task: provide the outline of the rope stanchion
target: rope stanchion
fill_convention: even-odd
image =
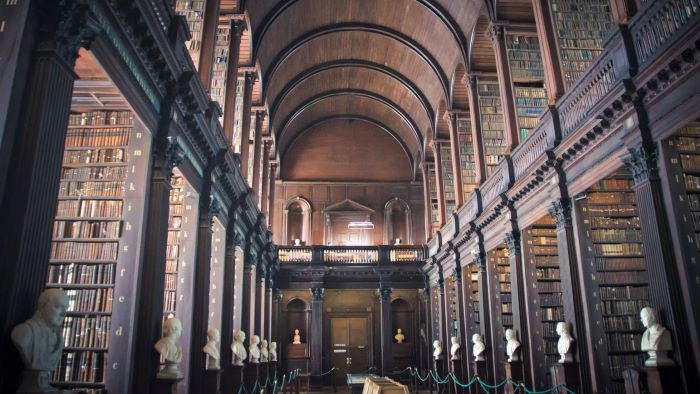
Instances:
[[[325,376],[331,373],[339,368],[333,367],[332,368],[324,373],[317,375],[309,375],[316,378]]]

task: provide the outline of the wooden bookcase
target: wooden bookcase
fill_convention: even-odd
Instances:
[[[454,211],[456,207],[456,201],[453,170],[452,165],[450,143],[441,142],[439,145],[441,156],[441,164],[443,183],[443,193],[445,201],[445,211],[446,217],[449,217]]]
[[[164,298],[163,310],[164,318],[176,314],[178,273],[180,262],[180,253],[184,208],[183,202],[184,194],[183,192],[184,180],[181,176],[174,176],[171,181],[171,187],[169,201],[168,234],[167,238],[165,275]]]
[[[556,332],[556,326],[558,322],[565,321],[563,305],[559,258],[557,244],[556,224],[553,217],[547,215],[536,222],[523,232],[525,277],[528,284],[527,289],[528,293],[526,301],[528,304],[529,320],[532,341],[531,345],[537,387],[550,387],[551,383],[548,373],[550,367],[556,363],[559,358],[557,348],[558,336]]]
[[[210,93],[212,100],[218,102],[222,110],[222,115],[219,120],[223,125],[223,109],[225,105],[226,88],[227,84],[226,81],[227,77],[229,54],[230,27],[227,23],[225,24],[220,23],[217,28],[214,59],[212,74],[212,79],[210,89]]]
[[[589,311],[591,322],[591,343],[598,344],[594,356],[601,367],[603,382],[610,382],[610,393],[624,393],[622,373],[625,368],[643,365],[643,356],[640,350],[641,335],[643,330],[639,317],[640,310],[649,303],[648,281],[635,194],[632,189],[633,179],[627,171],[620,171],[592,185],[583,198],[579,197],[576,209],[583,222],[580,227],[583,253],[584,285],[589,296]]]
[[[189,52],[195,66],[198,70],[201,46],[203,23],[206,0],[177,0],[175,4],[175,12],[185,17],[192,38],[186,42],[186,46]]]
[[[456,283],[455,278],[451,276],[445,279],[445,294],[448,314],[446,322],[448,326],[446,331],[448,336],[445,340],[444,346],[446,351],[449,351],[451,344],[451,336],[459,336],[459,324],[457,310],[457,299],[455,287]]]
[[[438,197],[436,181],[436,173],[435,168],[433,163],[429,163],[427,170],[428,179],[423,181],[428,182],[430,198],[431,220],[431,224],[432,232],[434,233],[439,230],[441,226],[440,219]]]
[[[537,124],[541,115],[547,107],[547,95],[544,86],[544,71],[538,39],[535,32],[529,34],[521,33],[507,33],[505,39],[508,59],[513,87],[513,92],[517,114],[518,134],[521,141],[525,139]]]
[[[463,201],[467,201],[469,195],[477,186],[476,175],[476,164],[473,140],[471,129],[471,121],[469,116],[458,116],[457,121],[457,125],[460,161],[463,190]]]
[[[675,138],[675,143],[683,172],[683,176],[686,198],[692,221],[693,231],[692,237],[695,241],[695,246],[700,250],[700,122],[692,122],[679,130]]]
[[[209,304],[208,327],[221,330],[221,305],[223,296],[225,252],[225,242],[226,230],[225,226],[219,219],[215,217],[212,224],[211,254],[210,263],[210,281]]]
[[[441,324],[443,315],[442,310],[442,306],[440,301],[441,297],[438,289],[439,288],[435,287],[431,289],[430,299],[431,305],[431,318],[432,338],[430,338],[429,347],[430,345],[430,352],[431,356],[434,349],[433,348],[433,341],[438,340],[443,340],[442,335]],[[444,351],[445,345],[444,340],[442,344]]]
[[[561,59],[562,73],[565,86],[567,90],[591,64],[596,57],[602,52],[604,39],[613,26],[609,0],[553,0],[549,2],[553,27],[557,36],[557,43]]]
[[[489,276],[494,279],[493,294],[483,295],[490,297],[492,301],[490,307],[492,322],[492,336],[498,348],[494,350],[498,357],[495,361],[497,369],[502,370],[503,366],[502,364],[505,359],[506,344],[505,335],[505,330],[513,327],[513,313],[511,275],[509,252],[505,244],[495,248],[487,253]]]
[[[134,117],[130,111],[94,111],[70,114],[65,144],[47,280],[47,287],[62,287],[69,298],[69,308],[63,325],[64,353],[57,369],[51,373],[51,379],[57,386],[99,392],[106,390],[119,391],[127,369],[113,368],[114,364],[128,366],[130,325],[135,300],[131,299],[131,281],[137,269],[136,253],[140,240],[135,229],[141,226],[150,142],[150,135]]]
[[[485,80],[479,79],[477,82],[477,90],[482,131],[482,137],[484,148],[484,158],[488,175],[490,176],[506,152],[503,113],[498,84],[498,82],[493,80]]]
[[[467,293],[469,301],[465,307],[468,317],[469,329],[468,333],[481,333],[480,317],[479,312],[479,301],[480,299],[478,277],[478,269],[476,264],[469,264],[467,274],[467,278],[468,280],[463,283],[468,283],[469,288]],[[469,346],[471,346],[471,334],[469,338],[465,338],[465,342]]]
[[[241,153],[242,122],[243,102],[243,92],[245,84],[245,78],[238,78],[236,82],[236,97],[234,114],[233,133],[233,148],[235,153]]]

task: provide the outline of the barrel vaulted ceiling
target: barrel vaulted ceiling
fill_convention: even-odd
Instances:
[[[269,110],[269,129],[276,141],[277,151],[284,167],[284,155],[298,138],[316,125],[334,119],[357,119],[374,124],[391,134],[405,151],[414,170],[428,152],[427,144],[447,127],[443,117],[447,109],[467,109],[466,90],[462,78],[470,68],[470,49],[474,44],[474,28],[480,16],[487,19],[493,6],[482,0],[247,0],[244,5],[249,25],[251,59],[255,59],[261,85],[260,100]],[[524,0],[514,0],[514,3],[530,3]]]

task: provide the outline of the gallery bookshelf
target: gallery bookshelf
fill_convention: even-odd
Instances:
[[[695,242],[695,246],[700,250],[700,122],[691,122],[679,130],[675,138],[675,145],[678,153],[683,174],[683,184],[692,222],[693,231],[692,238]]]
[[[642,366],[643,356],[640,350],[641,335],[643,330],[639,317],[640,310],[647,305],[649,296],[646,264],[642,249],[642,241],[635,194],[632,188],[633,180],[629,172],[620,170],[590,187],[584,196],[577,196],[577,209],[583,221],[582,233],[584,259],[582,266],[586,270],[584,283],[593,305],[589,310],[591,317],[592,341],[604,345],[598,346],[595,356],[599,364],[603,367],[604,381],[611,381],[610,393],[624,393],[622,375],[623,369]]]
[[[467,306],[468,322],[470,325],[468,333],[481,333],[479,310],[479,285],[478,280],[479,277],[477,264],[473,263],[468,266],[467,277],[468,281],[464,281],[469,284],[468,295],[468,301]],[[471,334],[469,337],[465,337],[463,341],[471,341]]]
[[[441,298],[440,290],[437,287],[431,288],[430,299],[432,331],[431,345],[432,347],[432,341],[437,340],[441,340],[444,344],[444,338],[442,338],[442,328],[441,324],[443,315],[442,311]]]
[[[214,59],[212,73],[212,79],[210,89],[211,98],[219,104],[222,111],[225,106],[226,84],[228,66],[230,31],[230,27],[228,23],[219,23],[217,29]],[[223,110],[220,121],[223,125]]]
[[[550,13],[557,40],[558,49],[560,54],[563,79],[566,88],[570,87],[591,64],[596,57],[602,52],[604,39],[612,27],[612,17],[609,0],[553,0],[548,2],[550,7]]]
[[[431,229],[433,233],[438,230],[441,228],[438,199],[437,187],[436,180],[436,173],[435,168],[433,163],[429,163],[427,166],[428,186],[429,186],[431,218]]]
[[[54,223],[47,281],[47,287],[61,287],[69,297],[69,306],[63,326],[64,352],[58,368],[51,373],[51,379],[58,387],[101,392],[105,390],[118,391],[123,379],[122,370],[113,366],[127,366],[130,323],[135,301],[131,297],[140,240],[136,229],[141,227],[144,202],[150,135],[134,117],[130,111],[111,111],[105,110],[70,114],[66,135],[56,215]]]
[[[539,121],[539,117],[547,107],[547,98],[544,86],[544,71],[538,39],[536,33],[510,32],[506,35],[506,43],[507,53],[513,87],[513,91],[517,115],[518,129],[518,134],[521,141],[527,137]]]
[[[208,327],[213,327],[221,330],[221,304],[223,296],[224,269],[225,253],[225,234],[226,232],[225,225],[215,216],[211,224],[212,232],[211,247],[210,270],[209,314],[208,317]]]
[[[511,269],[508,249],[504,244],[493,249],[487,253],[489,275],[492,279],[494,285],[492,290],[493,294],[483,296],[490,296],[492,301],[490,305],[492,320],[492,335],[498,347],[496,351],[501,357],[505,357],[505,330],[513,327],[513,303],[511,279]],[[498,364],[503,360],[494,361]],[[499,370],[502,365],[498,365]]]
[[[183,186],[184,179],[180,176],[174,176],[171,180],[171,189],[169,195],[169,206],[168,229],[166,252],[166,260],[163,311],[164,319],[176,313],[177,297],[177,290],[179,262],[184,208],[183,201],[184,195],[183,190]]]
[[[450,276],[445,279],[445,292],[447,311],[448,314],[446,322],[448,323],[447,332],[448,337],[445,342],[445,346],[450,346],[450,336],[458,336],[459,330],[459,324],[457,310],[456,281],[454,276]]]
[[[487,171],[487,175],[491,175],[495,168],[506,153],[503,112],[502,107],[498,84],[496,80],[480,79],[477,82],[477,90],[482,132],[482,139],[484,147],[484,156]]]
[[[440,142],[439,145],[441,160],[441,166],[443,182],[443,192],[445,203],[445,213],[448,218],[455,210],[456,205],[455,188],[451,154],[451,150],[449,142]]]
[[[475,155],[471,125],[471,121],[468,115],[459,115],[457,119],[457,126],[459,146],[459,152],[463,191],[463,201],[467,201],[469,194],[477,187],[476,174],[476,164]]]
[[[233,138],[233,148],[235,153],[240,153],[241,146],[242,126],[243,96],[243,92],[245,84],[244,78],[238,78],[236,82],[236,97],[234,113]]]
[[[551,381],[547,374],[550,367],[556,363],[559,357],[557,349],[558,336],[556,332],[556,326],[558,322],[565,321],[564,316],[560,269],[557,244],[556,223],[552,216],[547,215],[542,218],[526,229],[523,234],[524,240],[525,277],[527,282],[534,285],[528,286],[528,291],[532,291],[527,297],[530,327],[532,334],[531,338],[532,356],[537,379],[536,383],[537,387],[548,387]]]
[[[191,37],[192,38],[186,42],[186,46],[189,52],[195,67],[199,68],[199,60],[201,48],[203,23],[206,0],[177,0],[175,6],[176,13],[185,17]]]

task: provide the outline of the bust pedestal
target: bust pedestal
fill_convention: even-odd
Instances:
[[[254,387],[255,383],[258,378],[258,372],[259,364],[255,363],[246,363],[244,370],[243,377],[243,382],[245,389],[245,391],[250,393],[252,388]],[[264,384],[264,382],[261,383]]]
[[[268,362],[260,362],[258,365],[258,380],[261,388],[264,387],[267,381],[268,375]]]
[[[232,386],[234,390],[235,391],[232,391],[237,393],[239,388],[244,381],[244,366],[240,366],[232,365],[231,368],[231,376]]]
[[[154,384],[153,394],[177,394],[177,384],[185,378],[182,377],[157,377]]]
[[[440,379],[444,379],[447,375],[446,369],[447,361],[442,357],[437,359],[433,358],[433,363],[434,367],[433,369],[437,374]],[[447,393],[449,390],[450,383],[443,384],[439,384],[435,383],[437,393],[441,394],[443,393]]]
[[[206,369],[204,373],[203,385],[204,393],[219,394],[220,392],[220,381],[222,369]]]
[[[460,357],[460,359],[451,359],[452,370],[455,376],[459,382],[463,384],[467,383],[464,378],[464,372],[463,361]],[[454,393],[463,393],[467,390],[457,385],[453,380],[452,384],[454,389]]]
[[[488,382],[488,368],[486,360],[481,360],[479,361],[473,361],[473,370],[476,376],[480,377],[479,378]],[[478,393],[484,393],[477,382],[470,387],[470,391],[475,394]]]
[[[274,380],[277,379],[279,380],[278,371],[278,362],[276,361],[269,361],[268,364],[268,375],[270,379],[270,380],[274,385]]]
[[[521,361],[513,361],[504,363],[506,375],[508,377],[513,381],[509,381],[505,386],[504,393],[513,393],[516,389],[517,383],[513,382],[523,382],[523,370]]]
[[[680,368],[677,364],[670,366],[646,366],[642,368],[647,373],[647,383],[650,393],[655,394],[679,393],[683,391],[681,380]]]
[[[580,392],[580,383],[578,369],[578,364],[574,362],[568,363],[557,363],[550,368],[551,379],[552,386],[556,386],[562,384],[568,388],[575,392]],[[560,389],[556,392],[563,394],[567,392],[563,389]]]

